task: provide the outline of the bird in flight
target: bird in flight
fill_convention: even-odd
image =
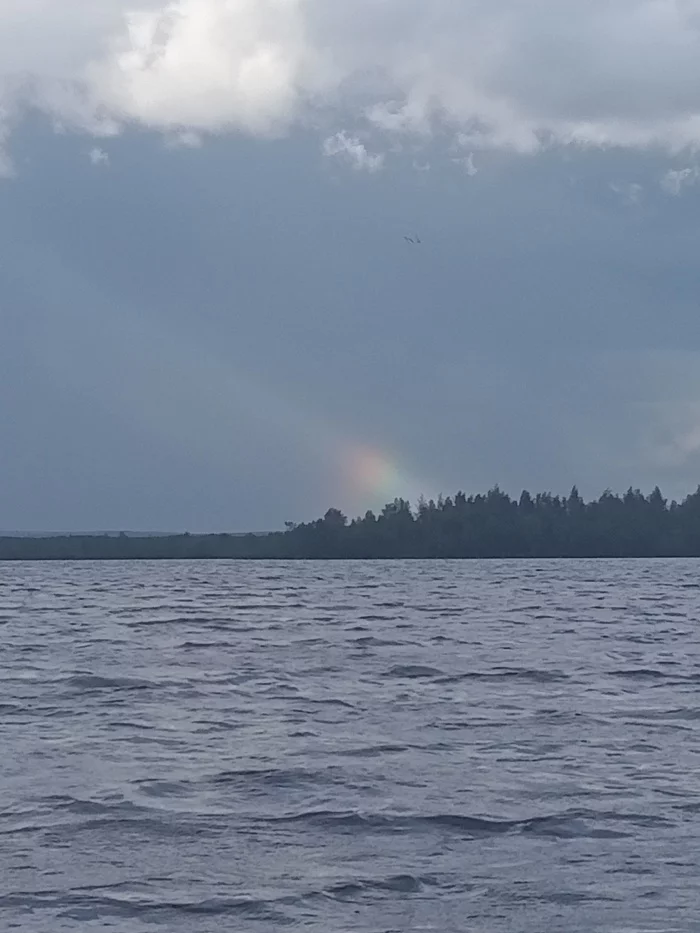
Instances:
[[[421,244],[422,242],[419,236],[412,237],[405,235],[404,240],[409,243],[415,245]]]

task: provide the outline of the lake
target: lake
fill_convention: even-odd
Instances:
[[[216,930],[306,933],[593,933],[683,933],[700,930],[700,565],[696,561],[542,562],[0,564],[1,687],[0,692],[0,925],[3,930],[210,933]]]

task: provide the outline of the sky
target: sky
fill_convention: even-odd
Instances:
[[[680,498],[700,483],[700,0],[107,0],[0,0],[0,529],[7,531],[265,531],[318,516],[332,504],[354,516],[397,497],[502,489],[567,492],[575,482],[586,498],[633,485]]]

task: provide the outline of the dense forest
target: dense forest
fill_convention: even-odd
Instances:
[[[180,535],[167,537],[77,536],[34,538],[0,537],[0,560],[227,559],[293,559],[497,558],[632,557],[700,556],[700,488],[681,502],[668,502],[657,487],[648,497],[631,488],[622,496],[607,491],[597,500],[585,503],[575,487],[567,497],[524,492],[515,500],[495,486],[485,495],[467,496],[463,493],[434,501],[421,499],[414,510],[406,500],[396,499],[377,514],[371,512],[351,521],[337,509],[329,509],[323,518],[304,524],[287,523],[286,531],[264,535]]]

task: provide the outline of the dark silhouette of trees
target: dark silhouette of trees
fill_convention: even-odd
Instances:
[[[700,488],[681,502],[668,503],[657,486],[648,496],[633,487],[620,496],[607,490],[596,500],[585,503],[575,485],[566,498],[543,492],[534,496],[525,491],[515,500],[496,486],[484,494],[468,496],[462,491],[451,497],[418,501],[415,509],[401,497],[386,505],[378,515],[371,511],[351,521],[339,510],[331,507],[321,519],[306,523],[285,522],[285,531],[266,535],[181,535],[166,537],[98,536],[73,536],[42,538],[0,538],[0,560],[233,559],[332,559],[462,558],[700,557]]]

